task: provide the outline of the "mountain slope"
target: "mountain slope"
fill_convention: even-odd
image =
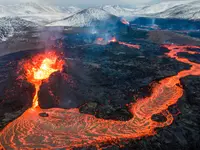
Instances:
[[[78,13],[62,20],[55,22],[52,23],[47,26],[68,26],[81,27],[95,25],[96,23],[96,25],[101,22],[101,23],[106,22],[110,22],[110,23],[118,21],[119,18],[101,9],[97,8],[88,8]]]
[[[1,11],[1,15],[5,13],[5,14],[20,15],[26,15],[43,14],[60,14],[58,13],[72,14],[77,12],[81,10],[80,8],[71,6],[69,7],[54,6],[48,5],[43,5],[31,2],[27,3],[22,3],[13,5],[1,6],[0,5]]]
[[[0,17],[16,16],[26,20],[29,21],[30,21],[43,25],[50,23],[54,21],[60,20],[60,19],[68,17],[76,13],[81,10],[80,8],[71,6],[70,7],[66,7],[42,5],[35,3],[29,2],[31,3],[23,3],[12,5],[4,6],[0,6]]]
[[[154,16],[164,18],[168,18],[170,17],[175,18],[192,19],[200,19],[200,1],[194,1],[192,2],[179,5],[176,6],[160,13],[155,14]]]
[[[176,6],[178,6],[189,2],[187,1],[169,1],[167,2],[162,2],[154,4],[147,6],[145,6],[135,10],[134,13],[135,14],[147,14],[145,15],[160,13],[168,10]]]
[[[101,6],[100,8],[109,13],[120,17],[123,16],[133,16],[135,9],[130,9],[121,7],[117,5],[112,5],[114,6],[110,5],[104,5],[106,6]]]
[[[25,31],[32,29],[35,29],[39,27],[39,25],[32,22],[27,21],[22,19],[18,17],[2,17],[4,18],[0,18],[0,41],[5,41],[8,39],[6,38],[12,37],[15,33]]]
[[[193,1],[167,1],[154,4],[146,6],[130,9],[114,5],[115,6],[109,5],[101,6],[102,9],[111,14],[121,17],[151,17],[170,18],[175,18],[194,19],[200,19],[200,1],[196,0],[191,0]]]
[[[200,1],[193,0],[195,1],[175,1],[163,2],[155,4],[148,6],[135,10],[134,15],[137,16],[157,17],[164,18],[175,18],[192,19],[200,19]]]

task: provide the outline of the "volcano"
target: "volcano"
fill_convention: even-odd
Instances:
[[[200,49],[198,33],[195,38],[191,37],[189,31],[167,29],[171,26],[167,19],[155,29],[142,26],[142,22],[133,27],[133,23],[110,14],[104,10],[97,8],[90,8],[66,18],[52,23],[54,25],[70,25],[66,27],[56,28],[50,27],[38,30],[31,30],[36,36],[29,33],[20,37],[14,36],[2,43],[7,49],[3,51],[0,59],[0,149],[87,149],[137,149],[146,150],[153,149],[164,150],[175,149],[198,150],[200,135],[199,113],[200,105],[199,101],[200,67],[199,61]],[[22,40],[27,44],[36,45],[43,42],[43,48],[25,47],[18,42]],[[187,24],[180,24],[188,29],[189,20],[181,20]],[[14,47],[13,51],[6,51],[11,45]],[[174,24],[179,29],[178,19]],[[140,22],[140,17],[134,21]],[[45,37],[39,35],[44,33]],[[192,22],[197,26],[196,21]],[[165,26],[164,31],[161,25]],[[119,9],[116,5],[115,9]]]
[[[95,8],[89,8],[84,10],[83,10],[69,17],[56,22],[54,22],[48,25],[49,26],[65,26],[82,27],[86,27],[94,25],[103,24],[116,24],[119,19],[117,16],[113,15],[112,15],[101,9]]]
[[[2,146],[7,149],[18,148],[22,149],[39,148],[51,148],[49,149],[65,148],[69,149],[77,147],[92,146],[99,146],[106,143],[116,143],[123,139],[132,139],[155,135],[155,128],[162,128],[173,123],[173,115],[167,110],[169,106],[177,103],[178,99],[183,95],[183,90],[179,79],[190,75],[199,76],[200,65],[190,61],[186,58],[178,58],[177,53],[182,52],[186,52],[190,54],[195,54],[199,52],[190,51],[189,49],[194,48],[200,49],[200,47],[194,46],[162,45],[170,51],[165,55],[167,56],[181,62],[186,63],[191,65],[191,69],[180,71],[177,75],[163,79],[157,84],[153,84],[152,94],[148,97],[136,100],[136,102],[129,104],[129,109],[133,116],[133,118],[126,122],[120,121],[107,120],[99,119],[91,115],[81,114],[78,109],[55,109],[44,110],[36,107],[38,106],[38,102],[37,93],[41,84],[41,80],[47,79],[54,72],[61,71],[63,64],[64,64],[62,60],[58,59],[58,55],[53,52],[34,56],[33,58],[24,63],[25,74],[28,81],[36,86],[36,93],[34,97],[32,109],[28,109],[24,114],[4,128],[0,136]],[[166,119],[164,122],[157,122],[152,120],[152,115],[161,113]],[[45,118],[43,118],[38,115],[44,112],[49,115]],[[47,135],[53,135],[50,137]]]

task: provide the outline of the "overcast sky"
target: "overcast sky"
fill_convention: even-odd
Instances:
[[[92,6],[98,5],[111,4],[115,4],[131,6],[146,4],[151,3],[156,3],[162,1],[177,1],[175,0],[0,0],[0,4],[13,4],[23,2],[31,2],[44,3],[54,5],[59,5],[64,6],[71,5],[87,7]]]

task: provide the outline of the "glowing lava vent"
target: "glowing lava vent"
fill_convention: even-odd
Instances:
[[[116,43],[117,41],[116,37],[112,37],[108,42],[109,43]]]
[[[140,49],[140,46],[135,44],[131,44],[123,42],[117,40],[116,37],[112,37],[108,42],[109,43],[117,43],[121,45],[124,45],[130,48]]]
[[[58,71],[62,71],[63,65],[64,65],[64,61],[59,57],[62,56],[58,54],[54,51],[50,51],[42,54],[39,54],[35,56],[28,60],[26,60],[23,67],[24,67],[26,77],[28,81],[29,82],[35,85],[36,92],[33,101],[32,108],[34,108],[38,107],[38,92],[43,79],[44,80],[45,80],[49,78],[51,74]]]

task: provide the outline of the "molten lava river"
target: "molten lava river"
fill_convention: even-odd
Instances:
[[[130,105],[130,111],[133,115],[132,119],[128,121],[119,121],[99,119],[94,116],[80,113],[78,108],[68,109],[63,109],[55,108],[44,110],[39,107],[37,93],[41,84],[42,80],[47,80],[51,73],[62,70],[62,67],[64,63],[55,53],[50,53],[43,55],[39,55],[28,61],[24,65],[26,72],[26,77],[28,81],[35,85],[36,93],[33,102],[33,106],[17,119],[6,126],[2,131],[0,135],[0,144],[5,149],[58,149],[60,148],[69,149],[86,146],[96,146],[98,147],[106,143],[113,144],[122,140],[135,139],[147,136],[152,136],[156,134],[155,128],[169,126],[173,121],[173,117],[168,110],[169,106],[177,103],[178,99],[182,97],[183,91],[180,81],[181,78],[191,75],[198,76],[200,75],[200,64],[192,62],[185,58],[179,58],[176,53],[183,52],[194,54],[198,52],[188,50],[191,48],[200,48],[200,47],[192,46],[162,45],[170,50],[166,55],[167,56],[181,62],[191,65],[191,69],[180,71],[177,75],[163,79],[154,85],[151,96],[138,100]],[[167,118],[165,122],[156,122],[151,119],[152,115],[157,114],[162,113]],[[38,114],[44,112],[48,113],[49,117],[42,117]]]

